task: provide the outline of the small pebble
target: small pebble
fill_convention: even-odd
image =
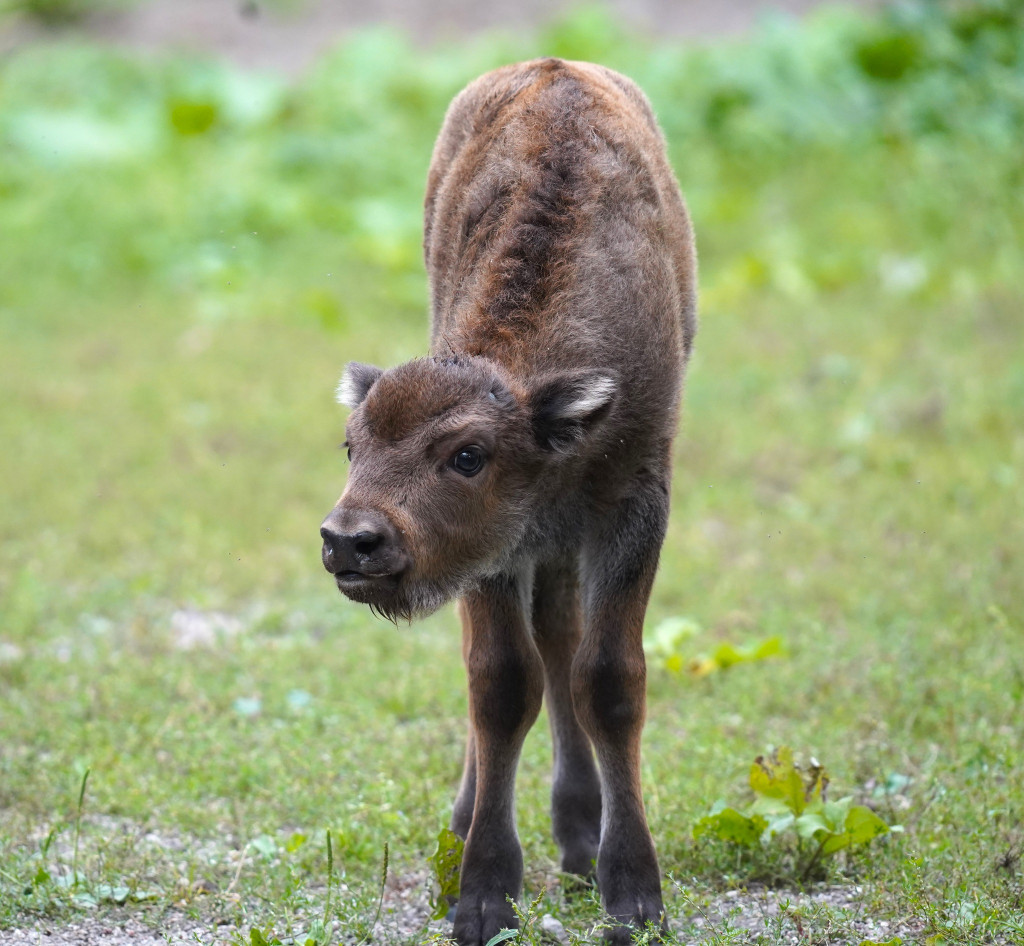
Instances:
[[[561,922],[551,915],[544,915],[540,921],[540,929],[546,934],[561,943],[568,942],[568,937],[565,928]]]

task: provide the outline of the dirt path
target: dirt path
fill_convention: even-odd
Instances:
[[[143,0],[121,13],[98,16],[78,26],[50,32],[21,22],[0,26],[0,52],[66,35],[80,35],[139,50],[179,49],[218,56],[245,67],[270,69],[292,75],[300,74],[318,55],[352,30],[372,24],[385,24],[400,28],[423,44],[455,39],[490,28],[520,32],[553,20],[579,4],[579,0],[336,0],[309,0],[294,3],[292,10],[260,0]],[[629,29],[642,33],[693,38],[740,33],[773,11],[798,15],[820,4],[820,0],[613,0],[608,5]],[[879,0],[851,0],[866,5]]]
[[[763,890],[731,891],[700,906],[694,905],[685,931],[675,922],[676,932],[695,942],[726,939],[737,946],[750,946],[767,940],[779,946],[800,946],[809,942],[826,942],[834,946],[858,946],[866,940],[885,943],[893,939],[912,942],[922,934],[922,924],[913,920],[878,920],[871,917],[863,903],[865,892],[856,887],[827,887],[808,893]],[[65,925],[49,925],[42,921],[26,929],[0,932],[0,946],[197,946],[228,946],[242,931],[176,911],[162,916],[155,929],[127,911],[102,917],[85,917]],[[432,934],[449,929],[443,921],[423,926],[428,910],[423,876],[411,884],[389,883],[383,910],[373,941],[396,946],[425,941]],[[552,944],[569,942],[569,937],[563,926],[548,919],[544,927]],[[346,931],[335,927],[333,942],[347,942]],[[1009,946],[1009,939],[994,942],[993,946]]]

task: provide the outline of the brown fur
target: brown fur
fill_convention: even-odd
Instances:
[[[353,409],[348,426],[352,465],[346,490],[323,526],[324,562],[345,594],[394,619],[422,613],[461,597],[463,652],[469,680],[470,735],[451,826],[467,839],[454,932],[460,944],[481,944],[516,919],[505,898],[520,893],[523,859],[514,827],[514,778],[522,741],[546,697],[554,739],[553,827],[567,871],[596,874],[607,910],[621,924],[608,937],[628,943],[630,926],[663,922],[659,873],[644,811],[639,773],[645,681],[641,626],[667,521],[670,465],[683,373],[695,331],[695,252],[691,228],[650,107],[632,82],[600,66],[547,59],[499,69],[470,84],[452,103],[435,149],[427,186],[424,247],[432,291],[432,355],[387,371],[352,363],[338,391]]]

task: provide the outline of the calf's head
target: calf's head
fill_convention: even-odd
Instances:
[[[321,526],[323,564],[344,594],[392,620],[427,613],[468,589],[478,579],[499,572],[523,542],[544,490],[556,468],[578,455],[595,429],[613,408],[617,385],[607,374],[585,369],[555,373],[524,382],[484,357],[421,358],[389,370],[351,362],[338,385],[338,400],[353,409],[347,424],[347,445],[351,466],[345,491]]]

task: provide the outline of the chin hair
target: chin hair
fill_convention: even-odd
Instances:
[[[414,581],[399,589],[395,594],[365,602],[373,614],[396,625],[401,621],[409,623],[415,618],[425,617],[435,612],[448,602],[462,596],[469,582],[457,580],[447,581]]]

